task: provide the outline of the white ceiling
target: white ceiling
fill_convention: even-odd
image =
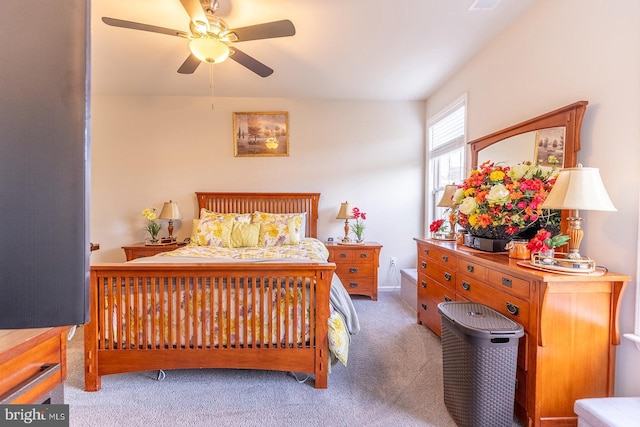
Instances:
[[[493,11],[467,11],[474,0],[291,0],[219,0],[221,7],[218,14],[233,28],[290,18],[296,28],[296,36],[238,43],[239,49],[276,70],[270,77],[262,78],[232,60],[213,66],[213,95],[223,97],[257,97],[402,100],[424,100],[450,75],[533,4],[534,0],[502,0]],[[188,40],[171,36],[108,26],[100,20],[104,16],[188,31],[189,19],[179,0],[91,0],[92,92],[125,95],[211,96],[209,64],[201,64],[193,75],[183,75],[175,72],[189,54]]]

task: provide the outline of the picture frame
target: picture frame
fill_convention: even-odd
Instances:
[[[283,156],[289,156],[289,127],[288,112],[277,111],[277,112],[233,112],[234,154],[237,157]]]
[[[535,151],[534,155],[535,163],[541,166],[554,166],[558,168],[564,168],[564,157],[565,135],[566,130],[564,126],[560,127],[556,127],[543,129],[536,131],[535,146]]]

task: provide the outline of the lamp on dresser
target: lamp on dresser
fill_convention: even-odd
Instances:
[[[448,218],[450,227],[449,232],[445,237],[448,238],[453,238],[455,234],[455,216],[454,207],[457,206],[454,201],[453,197],[457,189],[457,185],[453,184],[450,184],[445,186],[443,194],[437,206],[447,208],[449,212]]]
[[[173,236],[173,220],[178,220],[182,218],[177,203],[170,200],[169,202],[165,202],[163,206],[162,210],[159,216],[160,219],[164,219],[168,220],[168,230],[169,234],[168,239],[172,242],[176,240]]]
[[[609,197],[602,181],[598,168],[584,167],[580,164],[575,168],[567,168],[561,170],[553,187],[542,205],[542,209],[564,209],[573,211],[567,219],[569,224],[568,232],[570,239],[568,243],[569,247],[566,258],[578,260],[582,258],[579,252],[580,244],[584,234],[581,224],[582,220],[579,216],[579,210],[617,211]]]

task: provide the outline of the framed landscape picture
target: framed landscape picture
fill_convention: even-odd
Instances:
[[[289,156],[289,133],[288,112],[234,112],[233,117],[234,143],[234,153],[235,157],[252,156]]]

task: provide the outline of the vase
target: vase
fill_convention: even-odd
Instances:
[[[555,250],[552,248],[545,250],[541,250],[539,253],[539,262],[543,264],[553,264],[554,262]]]

